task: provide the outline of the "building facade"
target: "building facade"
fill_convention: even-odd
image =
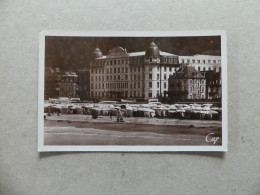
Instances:
[[[208,71],[221,72],[221,56],[204,55],[196,54],[198,55],[188,56],[179,56],[180,63],[187,64],[194,67],[197,71]]]
[[[78,86],[77,81],[78,83],[78,76],[75,72],[71,72],[67,71],[68,72],[64,72],[61,76],[61,80],[59,84],[59,97],[64,97],[73,98],[77,97]]]
[[[89,98],[90,96],[90,74],[89,70],[85,70],[87,69],[83,70],[80,70],[78,73],[78,93],[77,91],[78,96],[81,100],[85,100]]]
[[[169,77],[168,101],[172,103],[173,102],[183,101],[193,99],[205,99],[206,97],[206,78],[205,74],[198,71],[192,66],[188,65],[182,65],[182,67],[175,73]]]
[[[207,71],[205,72],[206,78],[206,99],[218,99],[222,98],[222,93],[221,76],[221,72],[216,72],[212,70],[213,71]]]
[[[45,67],[45,75],[44,92],[44,99],[47,100],[50,98],[58,98],[59,96],[59,83],[61,80],[61,73],[59,68],[57,68]]]
[[[124,99],[128,98],[143,99],[154,98],[163,96],[166,91],[168,91],[168,79],[171,74],[175,73],[179,66],[179,60],[177,55],[161,51],[154,42],[151,42],[147,49],[145,51],[128,53],[126,50],[121,47],[116,47],[110,50],[107,55],[103,55],[99,48],[96,48],[93,52],[93,59],[90,64],[90,97],[101,99]]]

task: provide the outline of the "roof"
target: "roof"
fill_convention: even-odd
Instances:
[[[135,56],[144,56],[145,55],[145,51],[140,51],[142,52],[136,52],[128,53],[130,57]]]
[[[158,47],[154,42],[153,40],[149,45],[150,46],[146,49],[145,56],[148,57],[159,57],[160,55],[160,51]]]
[[[160,51],[160,55],[165,56],[177,56],[177,55],[166,52],[162,51]]]
[[[92,57],[94,58],[98,58],[103,56],[103,54],[99,48],[97,47],[92,53]]]
[[[134,52],[128,53],[129,57],[142,56],[146,55],[145,54],[145,51],[142,51],[138,52]],[[160,55],[165,56],[177,56],[177,55],[162,51],[160,51]],[[103,56],[99,58],[96,59],[106,59],[107,57],[108,56]]]
[[[69,71],[65,72],[62,76],[66,76],[77,77],[78,75],[74,72],[67,72]]]
[[[202,79],[205,78],[203,75],[192,66],[186,65],[188,66],[184,66],[184,68],[177,69],[179,70],[177,72],[173,74],[173,77],[178,78],[182,78],[182,79],[186,78],[187,79],[192,78],[196,79],[195,78],[197,79],[198,78]]]

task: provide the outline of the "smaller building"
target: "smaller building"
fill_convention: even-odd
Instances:
[[[59,96],[59,83],[61,79],[61,72],[59,68],[57,68],[45,67],[45,75],[44,92],[44,99],[47,100],[50,98],[58,98]]]
[[[221,78],[221,72],[210,71],[206,71],[205,73],[206,79],[206,99],[215,99],[213,100],[221,99],[222,95]]]
[[[73,98],[77,97],[78,86],[77,82],[78,78],[78,75],[74,72],[69,72],[67,71],[62,74],[60,83],[59,84],[59,97],[66,97]]]
[[[186,65],[187,66],[183,65],[176,72],[171,75],[170,76],[168,82],[168,100],[170,103],[175,102],[188,100],[193,99],[205,99],[206,97],[206,81],[205,74],[198,71],[192,66]]]
[[[210,71],[221,72],[221,56],[205,55],[199,54],[195,54],[197,55],[189,56],[179,56],[180,63],[184,63],[188,65],[192,66],[198,71]]]
[[[78,96],[81,100],[85,100],[89,98],[90,98],[90,74],[89,70],[85,69],[78,71]]]

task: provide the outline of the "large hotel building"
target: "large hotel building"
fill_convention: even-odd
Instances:
[[[161,51],[154,42],[151,42],[146,51],[128,53],[126,50],[121,47],[116,47],[110,50],[107,55],[103,55],[99,48],[96,48],[93,52],[93,59],[90,65],[90,97],[95,98],[111,99],[112,98],[145,98],[145,99],[163,96],[165,91],[168,91],[168,81],[169,75],[174,73],[179,68],[179,60],[177,55]]]
[[[168,96],[168,82],[169,76],[175,73],[181,66],[181,64],[192,66],[198,71],[202,72],[207,71],[221,72],[221,56],[204,55],[184,56],[180,56],[162,51],[161,51],[153,41],[148,46],[145,51],[128,53],[126,49],[118,46],[110,50],[107,55],[104,55],[98,47],[92,52],[92,60],[90,64],[90,98],[109,99],[127,99],[131,98],[138,99],[138,98],[142,99],[155,98],[164,96]]]

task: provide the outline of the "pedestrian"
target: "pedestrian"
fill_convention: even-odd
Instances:
[[[120,110],[121,109],[117,108],[117,122],[121,122],[123,119],[122,120],[122,115]]]
[[[111,121],[112,119],[112,110],[109,110],[109,114]]]

